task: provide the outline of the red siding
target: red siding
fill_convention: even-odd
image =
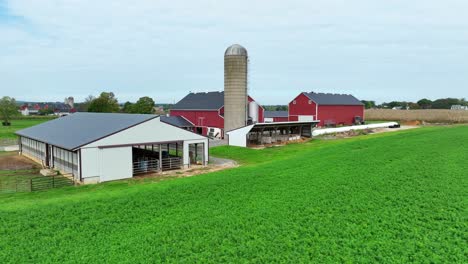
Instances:
[[[342,124],[349,125],[353,124],[354,118],[356,116],[360,116],[364,118],[364,106],[360,106],[332,105],[320,105],[316,106],[315,102],[311,101],[309,105],[310,99],[302,93],[293,100],[289,104],[289,121],[298,121],[298,115],[314,115],[315,119],[320,120],[319,126],[324,126],[325,121],[329,120],[336,124]],[[318,109],[318,115],[315,113]],[[297,102],[294,104],[294,100]]]
[[[274,117],[273,120],[273,122],[285,122],[289,121],[288,117]]]
[[[313,115],[314,119],[318,119],[314,116],[316,116],[316,106],[315,102],[312,101],[302,93],[299,95],[289,103],[289,120],[292,121],[296,121],[298,120],[297,116],[300,115]],[[294,101],[296,101],[295,105]],[[310,105],[309,103],[310,100]]]
[[[170,113],[171,116],[182,116],[192,122],[195,126],[200,127],[209,127],[224,128],[224,119],[219,115],[217,110],[210,111],[184,110],[171,110]]]
[[[354,116],[359,116],[363,117],[364,113],[364,106],[358,106],[354,105],[350,106],[342,105],[319,105],[318,118],[320,122],[319,126],[323,126],[326,121],[329,120],[336,124],[352,125],[354,121]]]

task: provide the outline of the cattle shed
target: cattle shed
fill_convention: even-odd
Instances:
[[[289,141],[295,141],[304,137],[308,138],[312,137],[312,130],[320,121],[305,121],[303,122],[286,122],[264,123],[259,123],[250,125],[236,129],[227,132],[228,138],[228,144],[232,146],[247,147],[251,147],[274,144],[283,144]]]
[[[208,164],[208,138],[161,121],[161,117],[156,115],[101,113],[77,113],[53,120],[15,132],[19,136],[20,154],[32,159],[46,167],[56,169],[73,178],[76,182],[93,183],[131,178],[136,175],[167,170],[186,168],[196,164],[204,166]]]
[[[351,125],[355,123],[356,118],[364,119],[364,105],[358,99],[351,95],[347,94],[316,93],[312,92],[302,92],[289,103],[289,121],[305,121],[320,120],[319,126]]]

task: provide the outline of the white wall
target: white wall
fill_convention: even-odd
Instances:
[[[349,126],[333,128],[315,129],[312,131],[312,135],[315,136],[333,133],[347,132],[348,131],[355,130],[359,130],[377,128],[383,128],[399,124],[395,122],[387,122],[385,123],[381,123],[365,125]]]
[[[92,147],[98,147],[114,145],[132,144],[157,142],[161,142],[191,140],[209,140],[205,137],[194,133],[168,124],[161,122],[158,117],[131,128],[125,130],[87,145],[83,148]]]
[[[100,173],[100,158],[99,149],[97,148],[84,148],[82,149],[81,150],[81,165],[83,182],[88,183],[100,182],[99,181]]]
[[[229,145],[233,146],[246,147],[247,147],[247,135],[253,127],[255,125],[250,125],[245,127],[237,129],[227,132]]]
[[[299,115],[298,117],[298,121],[304,122],[305,121],[314,121],[314,116],[312,115]]]
[[[118,148],[99,149],[100,159],[100,181],[102,182],[129,178],[133,178],[132,159],[132,147],[122,147]]]

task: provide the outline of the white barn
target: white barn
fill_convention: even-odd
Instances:
[[[76,113],[65,117],[60,118],[21,130],[16,133],[19,137],[20,154],[28,157],[42,164],[46,167],[54,168],[72,176],[75,180],[84,183],[94,183],[131,178],[136,174],[165,170],[185,168],[189,167],[193,164],[208,165],[208,138],[161,121],[158,115],[99,113]]]

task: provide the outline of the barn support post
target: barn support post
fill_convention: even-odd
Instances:
[[[195,164],[196,164],[198,156],[198,143],[193,144],[195,145]]]
[[[162,171],[162,146],[163,145],[159,144],[159,156],[158,154],[159,158],[159,163],[158,161],[159,165],[158,163],[159,167],[159,170]]]
[[[176,156],[178,156],[178,144],[176,141],[175,145],[176,143]]]

